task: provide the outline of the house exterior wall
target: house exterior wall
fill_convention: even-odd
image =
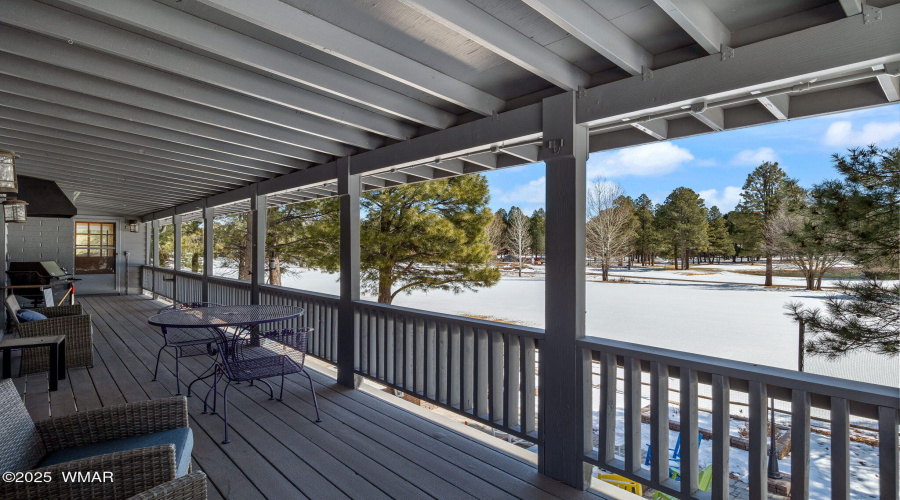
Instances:
[[[18,261],[53,260],[70,272],[74,272],[74,232],[76,220],[108,222],[115,222],[117,226],[117,246],[118,251],[117,264],[118,277],[117,292],[125,293],[125,252],[128,252],[128,293],[135,294],[140,293],[140,267],[145,261],[145,232],[131,233],[125,224],[125,219],[115,217],[85,216],[71,219],[61,218],[41,218],[33,217],[23,224],[6,224],[7,232],[7,254],[9,262]]]

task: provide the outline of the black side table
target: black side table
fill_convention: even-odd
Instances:
[[[49,368],[49,391],[56,391],[58,387],[58,380],[66,379],[66,362],[65,335],[57,335],[55,336],[45,336],[9,339],[0,341],[0,349],[3,361],[2,375],[3,379],[11,378],[11,350],[16,349],[23,349],[41,347],[49,347],[50,353]]]

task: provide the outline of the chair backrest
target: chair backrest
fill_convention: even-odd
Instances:
[[[12,322],[15,324],[19,324],[19,322],[16,314],[21,308],[14,294],[10,293],[5,299],[5,306],[10,317]]]
[[[46,453],[39,433],[11,379],[0,382],[0,471],[26,471],[34,468]]]
[[[702,491],[709,491],[712,483],[713,475],[712,464],[700,471],[698,478],[698,488]]]

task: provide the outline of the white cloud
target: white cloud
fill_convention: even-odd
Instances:
[[[710,189],[701,191],[697,194],[704,200],[707,207],[717,206],[723,214],[733,210],[740,201],[742,189],[736,186],[728,186],[723,189],[721,193],[716,189]]]
[[[591,155],[587,163],[588,179],[599,177],[610,178],[629,176],[657,176],[666,174],[675,170],[684,163],[695,159],[688,149],[673,144],[669,142],[660,142],[619,150],[614,152]]]
[[[532,204],[543,205],[545,201],[546,189],[546,177],[542,176],[533,180],[526,184],[517,185],[509,191],[495,191],[494,196],[496,200],[505,204],[515,204],[519,205],[528,204]]]
[[[756,149],[750,149],[741,151],[733,157],[730,162],[732,165],[743,166],[757,166],[767,161],[771,162],[775,162],[779,161],[779,157],[771,147],[761,147]]]
[[[706,158],[704,159],[698,159],[694,164],[698,166],[705,167],[709,167],[718,165],[718,161],[714,158]]]
[[[829,126],[823,138],[823,143],[828,146],[835,147],[852,147],[865,146],[873,143],[878,144],[888,143],[900,138],[900,122],[873,122],[867,123],[857,130],[850,121],[836,121]]]

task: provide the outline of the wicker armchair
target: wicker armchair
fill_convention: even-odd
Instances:
[[[93,349],[91,316],[83,314],[80,304],[65,306],[38,308],[31,309],[45,316],[49,319],[20,323],[15,314],[20,308],[15,295],[10,295],[6,298],[5,303],[12,325],[12,330],[18,332],[20,337],[28,337],[58,335],[66,335],[66,362],[68,368],[93,366]],[[20,367],[20,374],[43,372],[49,370],[49,348],[37,348],[23,350]]]
[[[187,402],[183,397],[145,401],[87,411],[33,423],[12,381],[0,382],[0,472],[49,473],[52,480],[48,482],[0,482],[0,498],[7,499],[89,498],[206,499],[205,474],[199,473],[177,477],[175,444],[165,444],[108,453],[35,468],[47,455],[60,450],[156,433],[188,426]],[[112,472],[113,481],[98,481],[68,482],[61,479],[63,472]]]

